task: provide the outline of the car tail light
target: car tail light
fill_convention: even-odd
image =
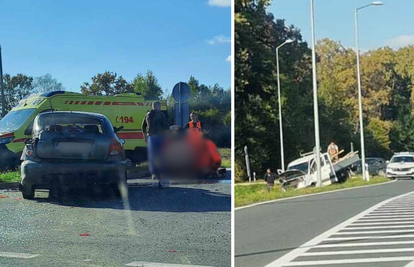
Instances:
[[[122,145],[117,139],[113,138],[110,140],[110,144],[109,155],[112,156],[117,155],[121,153],[122,153],[123,148]]]
[[[34,151],[32,150],[26,149],[26,155],[30,157],[32,157],[34,155]]]
[[[15,138],[13,133],[9,133],[11,134],[8,134],[0,136],[0,144],[7,144],[13,141],[14,139]]]

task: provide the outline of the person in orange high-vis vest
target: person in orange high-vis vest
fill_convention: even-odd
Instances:
[[[190,116],[190,120],[185,127],[187,130],[187,128],[191,130],[197,130],[201,132],[202,130],[201,126],[201,122],[198,119],[196,114],[195,113],[191,113]]]

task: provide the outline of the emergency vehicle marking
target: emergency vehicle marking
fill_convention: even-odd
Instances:
[[[14,133],[7,133],[9,134],[1,135],[0,138],[14,137]]]
[[[144,136],[142,132],[128,132],[126,133],[118,133],[117,136],[122,139],[144,139]]]
[[[105,102],[104,101],[104,105],[108,105],[127,106],[151,106],[152,103],[132,102],[122,102],[116,101],[118,102]],[[78,101],[70,101],[68,100],[64,102],[64,104],[75,105],[81,104],[82,105],[93,105],[93,104],[97,105],[101,105],[103,102],[101,101]],[[161,103],[162,106],[167,106],[166,103]]]
[[[136,106],[136,103],[132,102],[112,102],[112,105],[116,105],[129,106]]]
[[[128,117],[129,116],[117,116],[116,119],[116,123],[133,123],[134,121],[132,116]]]
[[[14,143],[23,142],[27,139],[25,138],[19,138],[21,139],[17,139],[12,142]]]

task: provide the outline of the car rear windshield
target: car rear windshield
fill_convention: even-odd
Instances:
[[[10,111],[0,122],[0,133],[5,133],[14,132],[20,128],[26,121],[35,111],[37,109],[21,109],[23,110]]]
[[[42,132],[50,132],[73,133],[101,134],[107,134],[104,119],[97,117],[79,114],[61,113],[50,113],[48,114],[42,114],[37,117],[35,121],[34,131],[33,134],[36,135],[40,134]]]
[[[414,162],[414,157],[412,156],[399,156],[397,157],[393,157],[391,160],[391,162],[395,163],[396,162]]]

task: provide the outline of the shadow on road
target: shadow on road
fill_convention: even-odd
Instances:
[[[230,194],[221,193],[217,189],[207,190],[199,187],[201,185],[189,185],[185,187],[180,187],[174,186],[162,189],[153,186],[146,185],[142,186],[128,187],[128,200],[130,210],[137,211],[183,212],[208,212],[231,211],[231,199]],[[42,202],[49,202],[58,205],[74,207],[116,209],[125,209],[125,203],[116,191],[103,187],[95,187],[87,189],[71,189],[65,192],[59,200],[54,197],[35,198],[35,201]]]

